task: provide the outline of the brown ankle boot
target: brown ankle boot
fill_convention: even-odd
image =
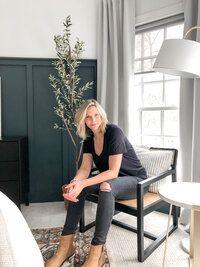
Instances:
[[[101,267],[103,266],[105,262],[104,247],[103,245],[91,245],[90,250],[88,257],[83,266],[84,267]]]
[[[55,252],[54,256],[45,263],[45,267],[60,267],[63,263],[64,261],[68,259],[74,254],[75,250],[74,245],[73,247],[74,234],[70,235],[62,236],[60,238],[60,242],[56,254]]]

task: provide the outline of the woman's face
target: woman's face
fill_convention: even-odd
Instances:
[[[94,106],[89,106],[91,107],[88,107],[86,114],[85,122],[88,128],[94,133],[99,131],[99,128],[102,122],[102,119],[100,114],[99,113],[98,109]]]

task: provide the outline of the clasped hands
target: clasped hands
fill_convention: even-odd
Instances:
[[[63,197],[68,200],[73,202],[77,202],[79,201],[77,197],[78,197],[79,193],[80,194],[84,187],[83,184],[83,180],[77,180],[73,179],[69,184],[63,186],[64,190]]]

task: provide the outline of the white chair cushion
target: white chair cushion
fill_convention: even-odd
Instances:
[[[23,216],[20,211],[14,203],[4,194],[0,191],[0,266],[5,267],[44,267],[42,255],[36,242]]]
[[[159,150],[155,149],[155,150],[143,147],[135,147],[135,151],[142,165],[146,169],[148,178],[149,177],[154,176],[166,171],[170,168],[172,163],[173,163],[174,155],[173,151],[167,150]],[[158,187],[166,183],[167,181],[167,177],[157,182],[150,185],[149,192],[158,193]]]

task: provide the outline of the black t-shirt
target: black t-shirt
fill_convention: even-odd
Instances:
[[[83,148],[83,153],[88,153],[92,154],[94,162],[98,170],[101,172],[105,171],[109,169],[109,155],[123,154],[122,159],[120,170],[118,176],[136,176],[145,179],[147,178],[146,171],[144,167],[141,164],[132,146],[123,132],[119,127],[113,124],[107,124],[106,131],[104,137],[103,149],[100,155],[95,154],[93,135],[89,136],[85,141],[84,139]]]

